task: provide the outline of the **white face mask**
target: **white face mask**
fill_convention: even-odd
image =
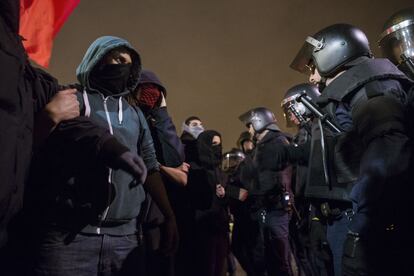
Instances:
[[[183,123],[182,127],[182,131],[184,131],[191,134],[196,140],[200,134],[205,130],[203,126],[189,126],[184,123]]]

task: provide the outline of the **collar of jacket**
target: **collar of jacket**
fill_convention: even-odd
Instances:
[[[387,59],[372,59],[365,57],[352,61],[349,65],[351,67],[331,83],[323,90],[322,95],[318,98],[317,103],[322,107],[332,101],[339,102],[345,101],[347,97],[352,97],[354,91],[358,91],[359,88],[369,82],[382,79],[398,79],[409,82],[411,81],[393,64]]]

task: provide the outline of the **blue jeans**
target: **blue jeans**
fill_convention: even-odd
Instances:
[[[143,250],[137,235],[116,236],[102,235],[77,234],[73,236],[65,231],[53,230],[43,235],[37,248],[36,257],[33,275],[44,276],[48,275],[65,276],[84,276],[97,275],[101,276],[120,275],[143,275],[144,267],[144,255]]]

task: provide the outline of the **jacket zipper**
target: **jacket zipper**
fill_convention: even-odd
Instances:
[[[105,221],[109,211],[109,209],[112,193],[111,195],[112,188],[111,190],[112,178],[112,170],[113,169],[109,168],[108,181],[109,188],[107,202],[107,206],[100,218],[97,229],[96,230],[97,234],[101,234],[101,226],[104,221]],[[107,105],[107,101],[108,97],[101,96],[103,97],[103,101],[105,113],[107,121],[109,128],[110,134],[113,135],[113,130],[109,114]]]

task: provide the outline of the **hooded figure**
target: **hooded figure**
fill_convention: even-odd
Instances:
[[[78,95],[81,106],[81,113],[88,117],[96,124],[109,129],[111,134],[132,151],[140,153],[149,172],[158,170],[153,143],[144,117],[141,111],[130,106],[123,96],[127,95],[137,86],[141,69],[141,64],[139,55],[128,42],[120,38],[109,36],[103,36],[92,43],[76,71],[77,77],[83,89],[82,96]],[[131,224],[129,232],[133,233],[136,229],[135,222],[129,220],[138,217],[141,202],[146,198],[141,183],[137,183],[133,176],[123,170],[109,170],[110,181],[115,187],[115,195],[110,195],[114,199],[106,213],[105,220],[127,220]],[[106,63],[111,54],[115,60],[122,58],[122,51],[128,52],[131,58],[131,63]],[[113,232],[117,232],[116,227],[111,227],[106,231]],[[90,229],[99,234],[102,229]],[[126,225],[122,226],[124,232]]]
[[[134,257],[131,264],[126,259],[139,247],[139,219],[141,204],[145,198],[143,183],[165,217],[166,235],[161,250],[175,251],[177,239],[175,220],[160,176],[153,143],[147,123],[141,111],[129,105],[123,96],[130,93],[138,84],[141,67],[139,55],[126,40],[115,37],[106,36],[97,39],[89,48],[77,70],[77,76],[83,91],[78,93],[81,113],[97,126],[107,129],[112,136],[122,143],[125,150],[142,155],[131,158],[142,170],[141,177],[136,178],[125,170],[108,168],[104,161],[87,162],[82,154],[74,160],[64,160],[68,157],[73,158],[73,153],[62,150],[66,155],[62,155],[56,164],[49,164],[50,176],[43,179],[40,207],[42,238],[36,253],[39,258],[35,260],[35,276],[58,271],[62,275],[97,275],[107,270],[117,275],[121,270],[133,274],[142,272],[142,263]],[[115,153],[123,149],[112,143],[103,147],[112,147]],[[108,255],[100,254],[102,247],[108,248]],[[51,241],[54,248],[49,247]],[[85,148],[85,153],[91,149]],[[145,177],[148,169],[148,178]]]
[[[195,252],[197,275],[208,276],[218,276],[225,275],[226,260],[228,252],[228,215],[224,200],[216,197],[216,189],[217,185],[222,185],[224,181],[220,168],[222,151],[221,140],[221,135],[216,131],[212,130],[208,130],[201,133],[196,140],[197,148],[197,152],[192,158],[190,164],[189,181],[188,186],[196,211],[196,248]]]
[[[179,233],[181,238],[179,248],[176,255],[167,257],[159,254],[158,249],[160,242],[164,218],[156,204],[152,201],[151,197],[147,197],[146,203],[143,212],[146,214],[143,223],[143,235],[145,240],[147,276],[151,276],[186,275],[184,271],[188,267],[187,263],[189,258],[193,252],[187,249],[188,245],[193,243],[188,232],[195,231],[190,221],[193,216],[188,217],[189,208],[187,191],[184,187],[187,183],[187,173],[183,170],[184,154],[184,148],[174,126],[172,119],[168,113],[166,97],[166,88],[154,72],[143,69],[138,87],[129,97],[129,102],[141,108],[145,116],[150,129],[153,140],[157,158],[167,193],[176,217]]]

